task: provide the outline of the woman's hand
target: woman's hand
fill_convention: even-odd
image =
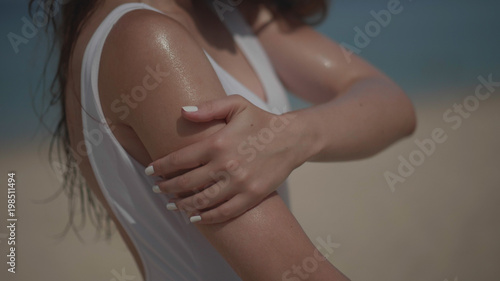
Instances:
[[[217,119],[225,119],[227,125],[221,130],[204,140],[181,149],[153,162],[146,170],[147,175],[161,176],[167,179],[156,183],[153,188],[154,192],[175,194],[176,198],[168,205],[169,209],[178,209],[189,212],[191,222],[210,223],[220,223],[238,216],[259,203],[282,183],[296,167],[300,166],[307,158],[307,152],[303,150],[304,146],[301,142],[300,126],[295,113],[276,115],[256,107],[241,96],[233,95],[199,105],[183,107],[182,114],[184,118],[193,122],[207,122]]]

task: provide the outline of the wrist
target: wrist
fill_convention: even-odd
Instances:
[[[320,124],[319,120],[315,120],[316,117],[307,110],[299,110],[285,113],[283,116],[287,120],[291,120],[287,128],[289,134],[293,140],[293,162],[295,168],[310,160],[315,158],[321,152],[323,145],[322,146],[323,140],[319,124]]]

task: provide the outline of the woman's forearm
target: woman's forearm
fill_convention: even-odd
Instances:
[[[326,103],[318,105],[305,109],[288,113],[296,116],[289,129],[295,134],[300,134],[300,140],[296,147],[300,154],[299,165],[306,161],[343,161],[359,159],[371,156],[403,137],[410,135],[415,130],[415,114],[411,102],[399,87],[389,80],[382,78],[363,79],[356,83],[345,93],[339,97]]]

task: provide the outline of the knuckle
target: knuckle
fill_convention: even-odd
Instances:
[[[234,182],[239,185],[243,185],[248,182],[250,176],[247,170],[243,169],[241,169],[237,174],[233,176]]]
[[[252,183],[247,184],[247,191],[251,197],[252,196],[253,198],[257,198],[261,197],[262,193],[262,186],[260,183],[256,182],[252,182]]]
[[[213,138],[211,145],[214,150],[219,151],[223,150],[227,145],[227,142],[225,138],[221,137],[217,137]]]
[[[239,161],[235,159],[232,159],[227,161],[225,166],[226,170],[230,172],[230,173],[233,172],[233,173],[237,171],[240,167],[240,165]]]

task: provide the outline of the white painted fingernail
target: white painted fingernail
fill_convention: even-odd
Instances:
[[[184,111],[189,112],[194,112],[198,111],[198,107],[196,106],[186,106],[182,107]]]
[[[167,210],[174,211],[172,210],[176,210],[178,209],[175,203],[168,203],[166,206]]]
[[[201,216],[197,215],[198,216],[194,216],[190,217],[190,221],[191,223],[195,223],[201,221]]]
[[[158,185],[154,185],[152,188],[153,192],[157,193],[161,193],[161,191]]]
[[[154,167],[152,166],[148,166],[145,170],[145,174],[149,176],[150,175],[154,174]]]

